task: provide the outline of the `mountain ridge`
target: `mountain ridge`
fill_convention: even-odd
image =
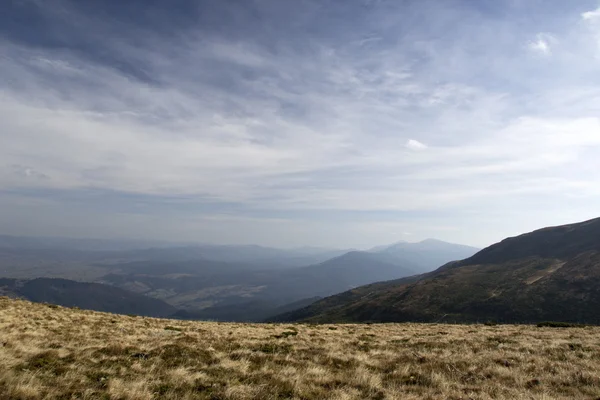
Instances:
[[[538,322],[544,320],[600,324],[600,218],[579,223],[541,229],[499,242],[464,260],[448,263],[434,271],[415,277],[413,281],[384,282],[374,287],[362,287],[321,300],[305,308],[273,318],[280,321],[328,322],[438,322],[479,322],[489,320],[504,322]]]

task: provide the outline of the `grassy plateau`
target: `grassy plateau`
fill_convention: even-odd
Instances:
[[[179,321],[119,315],[72,309],[0,297],[0,400],[41,399],[408,399],[600,399],[600,327],[547,327],[504,325],[384,324],[361,325],[245,324]]]

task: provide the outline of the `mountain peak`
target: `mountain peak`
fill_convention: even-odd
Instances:
[[[451,244],[449,243],[438,239],[432,238],[427,238],[417,243],[426,244],[439,244],[437,243]]]

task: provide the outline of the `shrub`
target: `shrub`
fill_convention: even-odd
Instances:
[[[167,326],[163,328],[165,329],[164,330],[174,331],[181,332],[183,331],[183,329],[176,327],[171,326]]]
[[[278,335],[274,335],[273,337],[279,339],[285,338],[298,335],[298,331],[294,331],[285,331]]]
[[[273,354],[280,353],[287,354],[292,350],[292,346],[288,344],[282,344],[267,342],[268,343],[263,343],[253,348],[254,351],[269,354]]]

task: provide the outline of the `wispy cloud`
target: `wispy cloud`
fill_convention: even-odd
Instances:
[[[164,237],[218,241],[365,246],[386,242],[388,232],[411,232],[416,239],[433,236],[480,245],[524,229],[594,216],[599,195],[597,152],[600,148],[600,83],[597,79],[598,60],[590,56],[598,10],[573,8],[564,15],[576,22],[556,25],[556,16],[524,26],[518,21],[534,5],[513,5],[495,13],[456,3],[432,8],[423,3],[380,2],[342,7],[315,1],[250,3],[234,8],[224,3],[184,2],[187,6],[167,13],[148,7],[143,15],[115,13],[110,2],[94,6],[63,0],[51,8],[42,2],[23,2],[14,9],[31,19],[30,32],[4,23],[0,43],[0,119],[4,122],[0,134],[0,221],[16,233],[48,232],[63,214],[62,233],[147,235],[152,226],[166,226]],[[567,213],[557,212],[571,206],[576,196],[577,208]]]
[[[547,34],[540,33],[536,35],[536,39],[530,42],[529,45],[530,49],[538,53],[545,55],[550,55],[552,51],[551,48],[551,43],[555,40],[552,36]]]

